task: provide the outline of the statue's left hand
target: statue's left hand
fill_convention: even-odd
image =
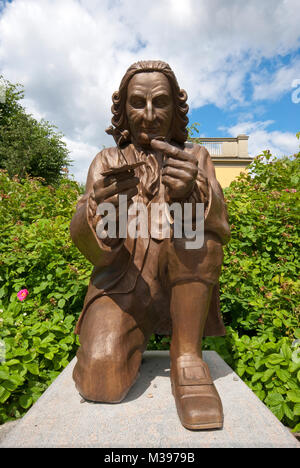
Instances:
[[[151,142],[151,147],[156,150],[161,152],[165,155],[162,173],[162,182],[167,188],[170,198],[174,200],[183,200],[187,198],[193,190],[198,173],[198,161],[195,155],[188,153],[183,150],[168,143],[167,142],[153,139]]]

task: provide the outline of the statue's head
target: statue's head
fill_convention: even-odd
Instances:
[[[148,147],[152,138],[163,138],[169,141],[172,140],[180,144],[184,143],[187,139],[188,109],[186,92],[179,88],[175,74],[167,63],[160,61],[140,61],[130,66],[122,79],[119,89],[112,96],[113,104],[111,109],[113,114],[112,123],[115,128],[111,127],[106,131],[113,135],[119,145],[127,144],[132,141],[143,147]]]

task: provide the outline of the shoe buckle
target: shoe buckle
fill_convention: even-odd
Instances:
[[[184,366],[179,369],[178,376],[178,384],[182,386],[210,385],[213,383],[210,375],[208,369],[204,366],[202,366],[197,363],[185,363]]]

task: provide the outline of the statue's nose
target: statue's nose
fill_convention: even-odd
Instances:
[[[149,99],[146,104],[145,111],[145,119],[150,122],[153,120],[154,116],[153,108],[152,103],[153,102]]]

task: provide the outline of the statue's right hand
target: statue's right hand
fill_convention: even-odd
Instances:
[[[94,191],[94,199],[97,205],[102,202],[108,202],[118,206],[118,195],[122,194],[127,195],[128,199],[133,198],[138,192],[137,186],[140,181],[140,179],[134,175],[134,171],[128,171],[125,173],[120,173],[112,175],[103,176],[95,182],[93,187]]]
[[[92,192],[89,198],[89,206],[88,208],[90,221],[95,229],[100,217],[96,215],[97,207],[101,202],[112,203],[117,209],[119,205],[119,194],[127,195],[128,206],[132,203],[132,199],[138,192],[137,186],[140,181],[140,179],[134,175],[134,171],[106,176],[102,176],[94,183]]]

